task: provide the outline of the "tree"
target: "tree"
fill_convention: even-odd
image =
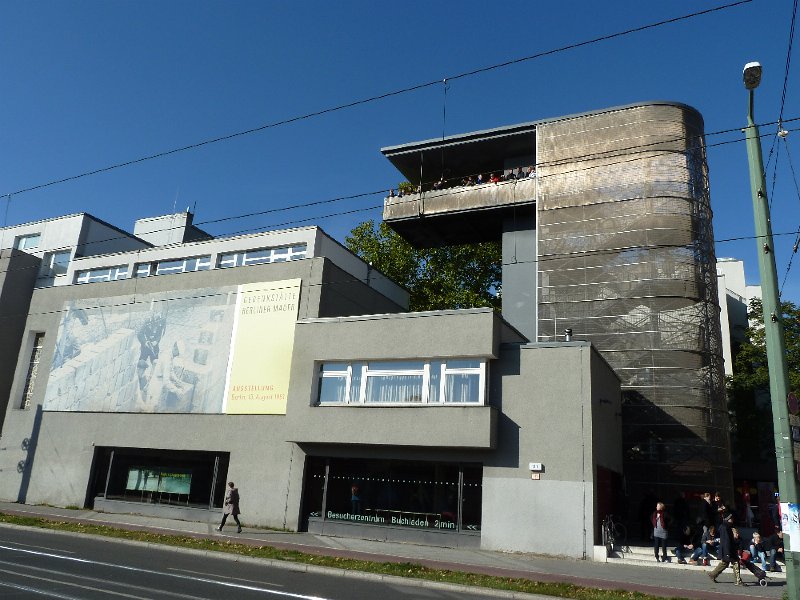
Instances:
[[[377,227],[372,219],[356,226],[345,239],[346,246],[364,260],[410,292],[410,311],[438,310],[487,306],[500,309],[499,291],[501,278],[501,251],[499,242],[493,242],[428,249],[415,249],[383,222]]]
[[[774,441],[771,404],[769,394],[769,377],[763,316],[763,307],[760,299],[753,299],[750,303],[748,313],[749,326],[745,333],[745,339],[735,352],[732,376],[728,377],[727,382],[734,448],[734,453],[745,459],[774,457]],[[782,303],[782,318],[784,326],[790,389],[796,392],[800,389],[800,307],[789,301]]]

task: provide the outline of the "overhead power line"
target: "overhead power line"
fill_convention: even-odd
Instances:
[[[738,0],[738,1],[645,25],[575,43],[484,67],[391,91],[312,112],[265,124],[259,126],[148,155],[39,184],[4,193],[0,195],[9,197],[37,190],[126,167],[248,135],[285,125],[351,108],[438,85],[445,81],[470,77],[540,58],[656,28],[724,10],[752,2],[754,0]]]
[[[791,57],[793,45],[793,40],[795,28],[798,4],[798,0],[794,0],[792,16],[790,26],[787,54],[781,101],[779,113],[779,128],[781,120],[782,120],[790,71]]]
[[[575,168],[548,175],[537,175],[541,179],[554,176],[561,176],[597,168],[605,168],[641,160],[640,154],[646,154],[650,157],[661,154],[674,154],[675,150],[659,150],[656,146],[686,139],[682,136],[644,144],[638,143],[634,145],[607,151],[594,152],[572,157],[569,164],[587,162],[603,159],[601,163],[581,166],[579,163]],[[281,207],[277,207],[255,212],[236,214],[194,223],[198,227],[305,208],[336,203],[349,200],[367,198],[387,194],[387,188]],[[313,217],[292,220],[249,228],[218,233],[214,237],[221,238],[278,228],[294,226],[311,221],[319,221],[334,217],[380,209],[383,205],[374,205],[336,213],[329,213]],[[742,143],[744,139],[734,139],[686,148],[685,152],[697,150],[704,146],[706,149],[734,143]],[[85,244],[103,244],[123,239],[126,235],[115,236],[92,241]],[[704,137],[721,135],[740,131],[739,127],[707,133]],[[460,193],[464,188],[456,187],[442,190],[438,193],[439,197],[451,193]],[[558,160],[536,163],[540,167],[563,165],[563,160]],[[175,227],[168,226],[149,233],[162,233],[170,231]],[[800,120],[800,116],[785,120],[787,123]],[[775,134],[763,133],[760,137],[767,137]],[[396,200],[394,202],[409,202],[414,200]],[[23,267],[18,270],[27,270],[35,267]],[[620,159],[609,163],[607,159]],[[756,239],[750,236],[739,239]],[[716,240],[720,242],[733,240]]]

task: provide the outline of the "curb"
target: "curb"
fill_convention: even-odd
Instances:
[[[351,578],[371,581],[384,582],[412,587],[436,589],[444,591],[460,592],[499,598],[505,598],[525,600],[556,600],[556,597],[529,593],[508,591],[490,588],[468,586],[393,575],[386,575],[329,567],[296,563],[272,559],[243,556],[231,552],[208,550],[200,550],[150,542],[145,542],[78,532],[68,532],[51,529],[4,523],[0,523],[0,527],[25,531],[31,531],[65,537],[76,537],[147,548],[152,548],[184,554],[264,566],[299,572]]]

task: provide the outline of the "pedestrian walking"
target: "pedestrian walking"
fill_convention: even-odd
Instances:
[[[716,583],[716,577],[729,566],[733,569],[736,586],[744,585],[741,578],[738,550],[739,541],[735,539],[732,531],[733,517],[729,512],[723,518],[722,522],[718,528],[720,544],[719,556],[720,562],[708,575],[711,580]]]
[[[229,515],[232,516],[237,525],[237,533],[241,533],[242,527],[238,517],[240,513],[239,502],[239,492],[232,481],[228,483],[228,488],[226,491],[223,509],[223,515],[222,520],[217,530],[221,532]]]

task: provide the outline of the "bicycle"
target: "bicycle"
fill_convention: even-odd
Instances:
[[[610,555],[618,545],[624,551],[628,551],[627,540],[627,530],[624,524],[614,519],[613,515],[608,514],[603,520],[601,528],[603,545],[607,548],[607,555]]]

